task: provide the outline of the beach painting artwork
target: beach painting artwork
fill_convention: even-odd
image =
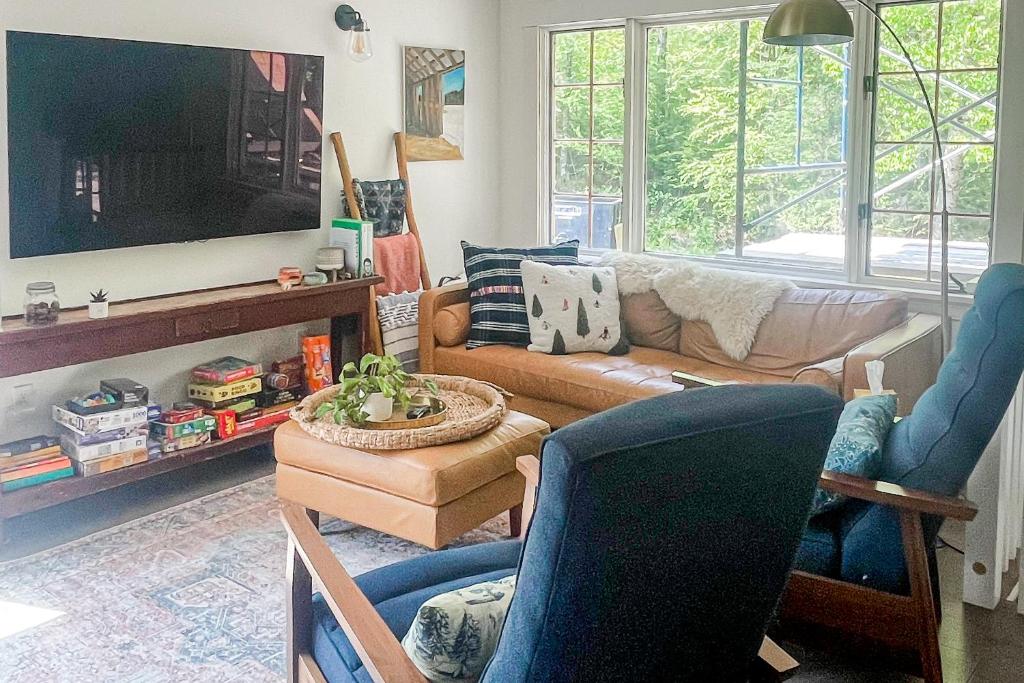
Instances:
[[[408,159],[414,161],[464,160],[465,58],[464,50],[404,46],[404,104]]]

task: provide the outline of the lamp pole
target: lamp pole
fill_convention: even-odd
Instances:
[[[921,73],[902,40],[889,23],[882,17],[880,13],[865,0],[855,0],[859,5],[863,6],[890,35],[895,41],[912,71],[924,98],[931,125],[939,168],[941,206],[940,223],[940,283],[940,297],[942,340],[942,349],[943,357],[949,351],[951,344],[951,321],[949,311],[949,260],[950,214],[948,206],[948,186],[943,146],[937,113]],[[933,207],[929,206],[929,235],[933,227],[931,218]],[[931,250],[929,245],[929,264]]]
[[[851,42],[854,37],[853,23],[848,10],[837,0],[783,0],[770,16],[765,26],[763,41],[769,44],[791,46],[828,45]],[[941,261],[940,284],[943,356],[951,346],[951,328],[949,310],[949,253],[950,221],[947,177],[938,114],[920,71],[900,37],[892,27],[868,0],[854,0],[861,6],[891,35],[914,75],[924,99],[930,122],[937,162],[939,166],[941,207]],[[933,228],[932,219],[934,212],[934,189],[929,204],[929,232],[928,275],[931,275],[931,239]]]

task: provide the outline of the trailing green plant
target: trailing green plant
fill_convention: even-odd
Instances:
[[[379,355],[368,353],[357,363],[349,362],[344,365],[339,376],[340,389],[331,400],[319,405],[315,415],[318,419],[330,414],[337,425],[345,421],[358,426],[366,424],[367,414],[363,409],[367,399],[372,394],[379,393],[398,402],[404,412],[423,389],[416,387],[411,391],[408,386],[411,375],[403,370],[398,359],[392,355]],[[425,388],[435,397],[439,392],[436,383],[431,380],[424,380]]]

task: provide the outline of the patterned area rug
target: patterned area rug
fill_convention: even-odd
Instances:
[[[273,477],[267,477],[110,529],[39,554],[0,565],[0,681],[96,682],[143,683],[199,681],[236,682],[282,681],[285,676],[285,615],[284,594],[286,538],[278,516]],[[428,552],[424,547],[328,517],[322,526],[327,542],[352,575]],[[501,516],[452,543],[465,545],[498,539],[507,534],[507,523]]]

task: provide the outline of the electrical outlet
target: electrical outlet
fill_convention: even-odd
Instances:
[[[30,412],[35,408],[35,392],[34,385],[30,384],[23,384],[12,387],[8,412],[12,414],[20,414]]]

